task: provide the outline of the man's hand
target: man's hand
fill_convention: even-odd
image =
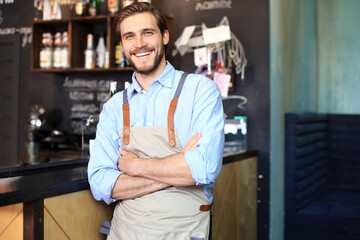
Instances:
[[[182,152],[186,152],[192,150],[194,150],[196,148],[197,144],[200,139],[202,135],[201,133],[197,133],[189,140],[181,151]]]
[[[126,151],[120,148],[119,147],[119,151],[122,156],[118,158],[118,166],[119,170],[125,173],[130,176],[135,176],[135,174],[136,166],[141,159],[137,157],[134,153]]]

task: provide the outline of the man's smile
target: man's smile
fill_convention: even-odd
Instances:
[[[144,52],[133,54],[137,57],[143,57],[151,54],[151,51],[147,51],[149,52]]]

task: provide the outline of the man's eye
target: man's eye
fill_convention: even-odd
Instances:
[[[125,38],[126,39],[128,40],[133,38],[133,36],[131,35],[126,35]]]
[[[151,35],[154,34],[150,31],[144,33],[147,35]]]

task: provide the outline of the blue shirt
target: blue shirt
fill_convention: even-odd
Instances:
[[[185,158],[191,170],[192,176],[197,185],[201,185],[202,189],[211,203],[213,199],[212,192],[215,180],[221,170],[224,141],[224,116],[221,96],[217,85],[211,80],[201,75],[189,74],[186,79],[181,93],[178,102],[174,116],[174,126],[177,130],[178,137],[182,148],[195,133],[202,133],[202,137],[194,150],[185,152]],[[117,163],[120,154],[117,149],[121,146],[120,131],[123,126],[123,116],[122,111],[123,91],[116,94],[104,104],[97,127],[96,137],[88,167],[88,174],[90,186],[95,199],[104,201],[108,204],[117,200],[111,198],[112,190],[119,175],[123,173],[118,170]],[[132,83],[128,88],[128,99],[130,107],[130,127],[143,126],[167,126],[167,118],[170,102],[174,95],[180,79],[183,72],[175,70],[168,61],[167,66],[159,78],[151,83],[148,92],[143,91],[133,74]]]

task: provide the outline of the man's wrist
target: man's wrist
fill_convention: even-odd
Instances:
[[[146,163],[147,159],[139,158],[135,159],[134,160],[134,161],[132,169],[132,175],[138,177],[143,177],[143,170],[147,168],[146,167],[145,165],[148,163]]]

